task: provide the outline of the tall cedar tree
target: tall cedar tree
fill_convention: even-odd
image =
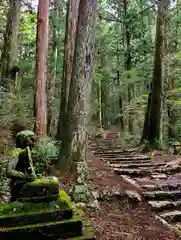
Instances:
[[[57,139],[59,140],[63,140],[66,134],[65,127],[65,120],[66,116],[67,108],[69,93],[69,87],[71,79],[72,73],[73,58],[74,52],[75,43],[76,31],[78,15],[79,6],[80,0],[68,0],[67,9],[65,37],[64,48],[64,57],[63,74],[62,78],[61,95],[60,108],[58,125],[57,134]]]
[[[11,78],[13,78],[13,69],[17,63],[17,52],[18,38],[20,22],[20,6],[21,1],[19,0],[10,0],[9,3],[9,10],[7,15],[7,19],[6,30],[4,36],[4,43],[2,51],[1,60],[1,70],[0,68],[1,74],[1,80],[0,82],[2,86],[8,89],[9,89],[10,84],[12,85],[9,80],[16,80]]]
[[[60,151],[61,166],[65,164],[69,167],[71,163],[71,158],[72,148],[75,140],[76,149],[75,151],[77,156],[76,161],[83,161],[85,156],[85,148],[86,134],[88,119],[92,81],[92,66],[94,47],[94,42],[95,24],[97,5],[97,0],[80,0],[78,20],[74,55],[69,97],[67,110],[66,121],[66,137],[63,142]]]
[[[165,16],[167,1],[163,0],[159,0],[161,1],[158,1],[158,6],[157,21],[156,26],[155,47],[155,51],[153,68],[152,81],[152,88],[148,98],[148,104],[146,113],[145,118],[142,141],[147,139],[152,145],[156,141],[160,142],[161,141],[162,131],[161,133],[162,127],[162,118],[163,96],[163,90],[162,69],[162,61],[164,38],[164,32]]]
[[[130,24],[128,12],[128,6],[129,2],[128,0],[124,0],[123,2],[124,14],[124,18],[125,18],[124,22],[125,36],[126,44],[125,61],[125,69],[127,72],[127,76],[129,82],[130,76],[130,72],[128,72],[132,69],[132,65],[131,48],[131,37]],[[128,120],[128,131],[133,134],[134,130],[134,128],[133,113],[129,113]],[[133,84],[129,83],[128,84],[128,103],[131,103],[133,93]],[[121,105],[120,106],[121,108]]]
[[[41,136],[46,133],[47,129],[47,103],[46,88],[47,72],[47,68],[48,46],[48,36],[49,4],[49,0],[39,0],[38,10],[37,23],[37,29],[36,50],[36,82],[35,103],[35,131],[37,135],[37,136]]]
[[[54,10],[53,12],[54,14],[53,19],[53,23],[50,27],[50,28],[52,32],[51,44],[49,44],[50,54],[49,68],[49,71],[47,83],[47,98],[48,96],[47,103],[47,134],[50,135],[51,135],[51,128],[53,113],[53,103],[55,86],[56,82],[57,72],[57,67],[58,47],[58,43],[59,33],[58,24],[60,12],[60,1],[58,0],[54,0],[53,5]]]

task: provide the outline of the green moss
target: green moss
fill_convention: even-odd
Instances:
[[[75,214],[80,217],[83,224],[83,236],[73,238],[72,240],[92,240],[96,239],[95,236],[93,228],[91,222],[85,217],[85,213],[82,210],[78,209],[75,207],[74,211],[74,215]]]
[[[57,184],[59,186],[60,183],[58,179],[54,179],[43,177],[41,178],[34,180],[36,181],[31,182],[32,185],[36,184],[40,185],[38,184]]]
[[[44,196],[34,197],[20,198],[16,199],[20,202],[25,202],[23,203],[30,202],[35,204],[40,203],[46,203],[56,201],[59,199],[59,194],[53,194],[55,195]]]
[[[46,223],[42,223],[30,225],[22,226],[11,227],[5,228],[6,227],[1,228],[0,226],[0,232],[3,231],[10,231],[22,229],[32,229],[37,228],[43,226],[49,226],[56,225],[60,225],[60,223],[67,223],[80,222],[81,220],[82,219],[78,216],[72,215],[74,216],[70,219],[63,220],[59,221],[55,221]]]
[[[14,148],[6,152],[6,156],[9,157],[13,156],[17,156],[22,152],[25,150],[18,148]]]
[[[12,216],[12,214],[15,216],[30,214],[33,214],[38,212],[47,211],[53,211],[57,210],[57,204],[59,209],[62,207],[62,200],[64,204],[65,207],[65,200],[68,205],[68,206],[72,208],[73,212],[73,216],[72,219],[60,221],[63,222],[80,221],[80,220],[85,222],[86,220],[85,215],[83,211],[77,208],[75,204],[71,202],[70,198],[64,190],[60,190],[60,199],[57,201],[56,202],[44,203],[35,204],[31,203],[15,203],[4,205],[4,207],[1,207],[0,214],[3,217],[8,216]],[[33,225],[21,227],[21,228],[33,226],[32,227],[40,226],[43,224],[35,224],[37,225]],[[61,222],[54,222],[50,223],[46,223],[45,225],[54,224],[59,223]],[[12,229],[19,229],[19,227],[15,228],[9,228]],[[16,211],[14,211],[14,209],[19,209]],[[1,227],[0,229],[1,231]]]
[[[67,193],[63,190],[61,190],[60,189],[59,194],[60,199],[66,201],[70,208],[73,208],[73,203],[72,205],[71,199]]]
[[[37,233],[37,231],[42,231],[43,227],[49,227],[52,231],[56,231],[52,229],[60,229],[61,232],[63,228],[73,229],[80,228],[80,224],[82,223],[83,230],[83,234],[79,234],[82,236],[77,237],[73,237],[72,240],[94,240],[95,238],[94,232],[90,222],[85,216],[85,214],[82,210],[77,208],[75,204],[76,203],[72,203],[70,198],[67,193],[63,190],[60,190],[59,195],[59,200],[54,202],[46,203],[35,204],[31,203],[14,203],[2,206],[0,211],[0,215],[7,213],[8,212],[12,217],[12,213],[15,217],[17,214],[17,216],[21,214],[27,216],[25,215],[36,213],[40,213],[43,211],[56,211],[57,209],[57,204],[59,209],[61,208],[62,200],[64,203],[64,207],[65,205],[67,206],[73,210],[73,215],[71,219],[65,219],[63,220],[50,222],[34,224],[24,226],[8,227],[0,228],[0,234],[4,232],[12,233],[12,235],[14,231],[15,233],[21,231],[29,232],[33,231],[33,232]],[[14,208],[19,208],[18,211],[14,211]],[[77,236],[79,235],[75,235],[73,236]]]
[[[27,202],[29,203],[18,202],[6,204],[2,204],[0,207],[0,216],[17,215],[22,214],[35,213],[47,210],[50,211],[56,210],[58,205],[58,207],[61,207],[62,202],[64,203],[66,202],[70,208],[73,208],[73,205],[70,198],[67,193],[63,190],[60,190],[59,193],[59,199],[56,201],[49,202],[45,203],[36,203]]]
[[[26,183],[24,185],[21,189],[19,193],[19,201],[26,201],[41,202],[41,198],[43,202],[45,201],[43,200],[52,201],[56,200],[59,193],[59,183],[58,179],[51,179],[47,178],[43,177],[45,178],[36,179],[35,181]],[[51,199],[49,200],[48,199],[49,197]],[[52,199],[51,197],[52,195]]]
[[[57,201],[45,203],[36,203],[38,204],[30,203],[18,203],[10,204],[5,206],[0,209],[0,218],[2,218],[10,216],[16,216],[32,214],[44,212],[56,211],[60,209],[65,210],[63,209],[70,207],[64,201],[60,200]]]
[[[43,224],[37,224],[19,227],[9,228],[0,228],[0,236],[1,236],[5,237],[3,239],[13,240],[14,239],[22,239],[20,240],[26,239],[31,240],[32,238],[39,239],[39,238],[56,240],[57,239],[71,238],[77,236],[81,236],[82,234],[82,224],[80,220],[75,218],[67,221],[66,220],[60,221],[53,221],[49,223]]]
[[[72,240],[95,240],[96,238],[92,227],[90,226],[86,227],[84,227],[83,236],[77,237],[72,238]]]

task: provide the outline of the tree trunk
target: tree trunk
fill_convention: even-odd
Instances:
[[[99,110],[99,119],[98,117],[99,121],[99,125],[102,130],[102,100],[101,102],[102,96],[101,86],[102,84],[100,79],[97,85],[98,91],[96,92],[98,92],[97,96],[98,96]]]
[[[10,86],[15,85],[15,82],[11,83],[10,80],[16,80],[16,73],[14,79],[12,79],[12,73],[11,69],[17,64],[17,54],[18,38],[20,22],[20,0],[10,0],[9,3],[9,9],[7,17],[6,31],[4,35],[4,43],[2,51],[1,60],[1,82],[0,82],[2,86],[10,90]]]
[[[52,108],[54,96],[54,92],[56,81],[57,62],[58,46],[58,37],[59,33],[58,26],[59,15],[60,7],[59,0],[54,0],[54,17],[52,27],[53,32],[52,37],[51,56],[50,58],[51,60],[49,64],[50,64],[50,75],[47,84],[47,97],[48,95],[47,104],[47,133],[49,136],[51,131],[52,115],[53,110]]]
[[[130,47],[131,41],[131,35],[129,27],[128,17],[127,16],[128,0],[124,0],[124,7],[125,25],[125,30],[126,46],[125,63],[125,69],[127,72],[127,77],[129,82],[130,75],[129,71],[130,71],[132,67],[131,56],[131,45]],[[134,130],[133,114],[129,112],[128,121],[128,131],[133,134]],[[128,103],[130,103],[132,99],[132,92],[133,88],[132,84],[128,83]]]
[[[151,89],[148,95],[148,100],[146,112],[145,117],[142,136],[140,143],[142,144],[144,141],[144,140],[148,139],[149,125],[150,112],[151,102],[152,95],[152,91]]]
[[[121,127],[121,131],[124,132],[124,123],[123,110],[123,102],[121,96],[119,99],[120,115],[120,119]]]
[[[101,104],[102,110],[101,108],[102,118],[102,125],[104,129],[104,130],[108,130],[108,122],[107,111],[108,113],[107,104],[107,100],[108,98],[105,87],[103,81],[101,84]]]
[[[120,72],[120,67],[121,63],[120,59],[121,53],[121,40],[122,34],[124,37],[124,33],[123,35],[120,30],[121,24],[119,24],[117,28],[117,35],[118,33],[117,42],[117,51],[116,56],[117,54],[117,83],[120,87],[121,89]],[[123,92],[121,92],[119,98],[120,117],[120,127],[123,134],[124,130],[124,125],[123,108],[123,96],[122,98]],[[122,1],[119,1],[118,6],[118,10],[117,8],[118,14],[118,18],[121,22],[121,13],[122,5]]]
[[[175,126],[177,118],[176,115],[176,111],[173,106],[172,106],[168,104],[168,111],[167,109],[168,113],[168,116],[169,120],[168,125],[169,123],[168,132],[168,137],[170,141],[172,141],[176,140],[176,131]]]
[[[71,79],[74,51],[76,33],[76,29],[78,16],[79,4],[80,0],[68,0],[67,10],[66,25],[65,39],[64,48],[64,59],[63,74],[62,78],[61,95],[60,108],[58,125],[57,134],[56,138],[59,140],[63,140],[64,139],[66,134],[65,127],[65,120],[67,111],[67,107],[69,94],[69,87]]]
[[[87,134],[88,115],[90,104],[90,99],[92,80],[92,66],[94,47],[95,18],[95,15],[97,7],[97,0],[80,0],[79,10],[79,14],[77,27],[75,48],[71,80],[69,98],[67,110],[66,125],[66,130],[67,134],[62,144],[60,151],[60,158],[64,167],[70,167],[71,163],[71,156],[73,148],[73,144],[75,143],[74,150],[77,157],[73,159],[75,159],[78,161],[84,161],[85,159],[86,140]]]
[[[149,122],[148,127],[149,125],[148,137],[147,135],[147,140],[152,144],[158,143],[160,146],[162,141],[161,136],[162,123],[161,118],[162,120],[163,96],[163,90],[162,69],[162,61],[163,51],[164,35],[165,13],[165,0],[160,0],[158,3],[158,10],[156,28],[155,48],[154,63],[153,67],[152,84],[152,94],[150,110],[150,115],[148,118]]]
[[[47,72],[47,68],[48,46],[48,31],[49,9],[49,0],[39,0],[38,10],[37,23],[37,28],[36,51],[36,83],[35,104],[35,131],[37,135],[37,136],[41,136],[47,133],[47,101],[46,90]]]
[[[176,124],[177,118],[176,114],[177,112],[175,108],[176,107],[171,104],[169,102],[167,106],[168,120],[168,137],[170,141],[176,140],[177,136],[176,135]],[[173,50],[174,54],[175,53],[177,52],[178,40],[178,28],[179,26],[178,21],[175,28],[175,42]],[[173,88],[173,79],[171,75],[171,69],[168,76],[169,78],[169,83],[168,81],[169,86],[168,90],[171,91]],[[177,17],[179,17],[179,7],[177,10]],[[179,4],[179,0],[177,0],[177,4]],[[169,98],[168,99],[169,101]]]

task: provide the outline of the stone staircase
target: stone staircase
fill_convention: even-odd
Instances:
[[[120,175],[120,177],[136,187],[141,197],[142,201],[147,201],[155,216],[158,219],[168,227],[176,232],[180,237],[181,235],[181,171],[180,167],[174,169],[166,167],[166,163],[157,163],[153,161],[150,157],[143,155],[136,154],[135,149],[129,150],[123,150],[120,146],[116,146],[111,145],[109,141],[104,139],[95,139],[90,142],[89,148],[94,154],[102,159],[115,173]]]

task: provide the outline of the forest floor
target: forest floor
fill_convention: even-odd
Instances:
[[[95,230],[96,239],[103,240],[178,240],[179,238],[172,232],[168,229],[161,223],[155,219],[154,214],[151,210],[149,206],[146,202],[134,203],[129,202],[131,201],[118,199],[112,200],[105,199],[100,201],[99,202],[99,208],[95,210],[86,209],[86,213],[91,221]],[[89,169],[89,178],[88,183],[92,191],[104,192],[106,190],[117,189],[118,192],[122,193],[126,190],[139,190],[132,185],[123,180],[109,168],[105,164],[100,158],[95,156],[91,152],[87,152],[87,157]],[[64,179],[65,188],[67,189],[74,184],[74,179],[67,176]],[[172,156],[157,156],[154,161],[168,161],[172,160]]]
[[[87,210],[87,213],[92,222],[96,233],[97,239],[102,240],[157,240],[178,240],[174,233],[170,232],[168,229],[155,219],[147,203],[141,202],[136,205],[127,201],[120,200],[116,199],[118,200],[112,201],[104,200],[100,202],[100,209],[93,212]],[[121,179],[121,178],[109,169],[100,158],[94,156],[90,153],[88,153],[88,158],[90,173],[89,180],[89,184],[93,190],[103,191],[107,189],[117,188],[120,193],[126,190],[135,190],[135,187]]]

